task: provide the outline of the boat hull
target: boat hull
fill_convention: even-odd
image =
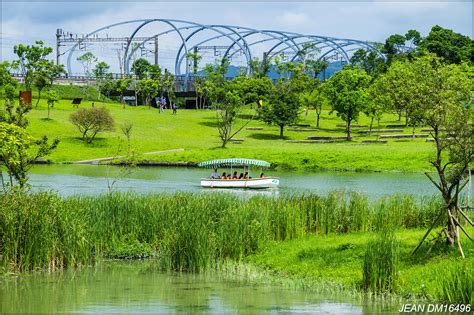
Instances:
[[[244,179],[227,180],[223,179],[201,179],[201,186],[207,188],[233,188],[252,189],[256,189],[277,188],[279,184],[279,178],[271,177],[265,177],[267,178]]]

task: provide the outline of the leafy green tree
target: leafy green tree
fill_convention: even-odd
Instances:
[[[32,162],[50,154],[57,146],[60,140],[56,139],[50,144],[46,136],[40,139],[35,139],[24,129],[16,125],[3,122],[0,122],[0,157],[4,164],[10,176],[10,183],[13,187],[13,178],[22,190],[26,186],[28,178],[27,175],[32,165]]]
[[[193,85],[196,92],[196,96],[195,101],[196,105],[196,109],[202,109],[204,105],[204,79],[198,75],[199,62],[202,60],[202,56],[197,53],[189,52],[186,54],[187,60],[191,60],[193,63]]]
[[[109,73],[110,65],[102,61],[99,61],[92,70],[92,72],[93,76],[97,79],[103,79],[107,77]]]
[[[24,76],[24,81],[26,89],[30,92],[34,79],[34,77],[38,70],[40,70],[43,62],[46,61],[46,57],[52,52],[52,48],[42,46],[45,44],[41,41],[36,41],[35,45],[25,45],[21,44],[14,47],[14,52],[17,56],[18,60],[14,61],[14,66],[19,69]]]
[[[71,123],[77,127],[81,134],[83,140],[88,144],[92,142],[96,135],[100,132],[113,130],[114,126],[114,121],[108,110],[104,107],[94,107],[90,108],[81,108],[75,112],[70,115],[70,119]]]
[[[268,57],[265,53],[261,61],[257,58],[252,59],[249,63],[250,73],[252,77],[257,79],[266,77],[271,68],[271,58]]]
[[[115,82],[115,90],[119,95],[120,93],[120,99],[123,105],[123,108],[125,108],[124,94],[129,88],[132,83],[132,79],[130,78],[122,78],[124,79],[120,79]]]
[[[239,128],[234,129],[237,118],[240,111],[242,107],[242,102],[240,98],[235,91],[227,91],[224,96],[221,102],[213,102],[213,106],[216,111],[217,127],[222,144],[222,148],[225,148],[226,144],[244,128],[252,120],[250,119],[246,120]]]
[[[92,52],[87,52],[80,56],[75,60],[79,61],[82,65],[84,70],[84,74],[88,77],[92,75],[93,73],[91,72],[92,68],[92,66],[96,61],[97,63],[97,59],[95,56]]]
[[[20,101],[17,106],[15,101],[18,95],[17,92],[18,82],[11,77],[10,70],[11,65],[7,62],[0,63],[0,87],[3,91],[2,96],[5,100],[4,104],[4,108],[0,112],[0,122],[4,122],[17,125],[17,126],[25,128],[28,124],[28,119],[27,121],[26,114],[32,109],[31,104],[27,104]]]
[[[315,109],[315,110],[317,116],[316,123],[316,127],[319,127],[320,117],[324,105],[327,104],[327,99],[324,94],[323,91],[322,86],[319,87],[311,91],[306,91],[300,94],[300,101],[302,106],[308,109],[311,108]]]
[[[324,90],[327,97],[332,106],[332,110],[336,112],[338,117],[341,117],[346,123],[347,140],[351,141],[351,125],[352,121],[357,119],[361,111],[363,111],[368,99],[368,92],[367,90],[371,81],[371,78],[365,71],[357,69],[343,69],[335,74],[328,80],[324,83]]]
[[[285,82],[281,81],[276,86],[274,92],[270,95],[268,104],[264,103],[259,109],[259,116],[261,120],[269,124],[274,124],[280,128],[280,138],[284,138],[284,128],[289,125],[296,123],[298,119],[300,106],[299,99],[294,91],[292,91],[290,85]]]
[[[468,36],[453,32],[452,30],[446,29],[436,25],[431,30],[429,34],[421,41],[420,46],[421,49],[425,49],[429,52],[434,53],[445,60],[449,64],[459,64],[463,62],[467,62],[474,63],[474,41]]]
[[[59,96],[57,93],[54,89],[47,90],[46,97],[48,108],[48,115],[47,117],[49,120],[50,116],[50,108],[54,107],[54,103],[59,101]]]
[[[459,228],[472,240],[468,233],[461,225],[461,217],[471,222],[459,205],[460,194],[468,183],[468,169],[474,158],[474,130],[472,118],[472,77],[473,68],[466,65],[445,65],[441,59],[432,55],[428,55],[409,62],[405,62],[405,66],[413,73],[415,88],[405,91],[414,104],[423,110],[422,122],[432,128],[431,136],[433,137],[436,149],[436,153],[430,162],[437,172],[438,180],[435,180],[428,172],[426,175],[439,191],[444,201],[445,205],[422,240],[423,241],[433,228],[438,225],[441,219],[448,219],[441,232],[445,234],[446,243],[452,246],[457,245],[459,254],[464,257],[459,234]]]
[[[132,73],[133,73],[137,76],[138,80],[140,80],[144,79],[148,76],[148,72],[151,65],[149,61],[143,58],[139,58],[133,62],[131,69]]]
[[[55,65],[52,61],[48,60],[40,60],[37,66],[36,71],[33,76],[33,85],[37,88],[38,92],[38,96],[37,101],[35,106],[38,106],[41,97],[41,93],[44,88],[51,88],[53,84],[55,79],[66,73],[63,65]]]
[[[152,79],[143,79],[138,82],[137,91],[137,92],[145,98],[145,105],[149,107],[150,109],[150,102],[151,98],[156,96],[158,93],[159,86],[157,81]]]
[[[261,101],[267,100],[269,95],[272,93],[274,87],[270,78],[264,77],[259,78],[239,76],[233,80],[237,92],[242,101],[246,105],[251,105],[251,107],[258,107]]]
[[[388,66],[384,58],[380,56],[377,52],[373,50],[369,51],[362,49],[358,49],[353,55],[350,60],[352,65],[357,68],[364,70],[367,73],[374,77],[376,77],[387,70]]]

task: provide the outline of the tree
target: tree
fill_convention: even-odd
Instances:
[[[236,120],[242,106],[241,100],[235,91],[227,91],[224,97],[222,102],[214,102],[213,104],[215,111],[216,109],[217,126],[219,134],[222,144],[222,148],[225,148],[226,144],[246,126],[252,119],[247,120],[238,128],[234,130],[233,129]]]
[[[15,179],[21,189],[23,189],[27,183],[27,174],[32,165],[33,161],[48,155],[57,147],[59,140],[55,139],[52,143],[48,143],[48,138],[44,137],[40,139],[35,139],[24,129],[16,125],[3,122],[0,122],[0,157],[8,171],[11,186],[13,186],[13,179]]]
[[[132,79],[130,78],[122,78],[124,79],[120,79],[115,82],[115,91],[120,94],[120,99],[123,105],[123,108],[125,108],[124,94],[129,88],[132,82]]]
[[[0,122],[5,122],[10,124],[14,124],[20,127],[25,127],[28,125],[28,121],[25,116],[26,116],[27,112],[31,110],[31,104],[27,104],[21,101],[17,106],[15,100],[17,97],[17,89],[18,85],[17,81],[12,78],[10,73],[11,65],[6,61],[0,64],[0,86],[3,90],[3,93],[0,93],[3,97],[5,101],[4,104],[4,108],[0,112]]]
[[[314,108],[317,116],[316,123],[316,127],[319,127],[320,117],[322,110],[324,104],[327,104],[327,100],[323,92],[323,90],[321,86],[311,91],[307,91],[303,92],[300,96],[300,101],[302,106],[309,109],[310,108]]]
[[[284,138],[284,127],[294,123],[298,120],[299,110],[300,106],[299,99],[291,89],[289,85],[282,81],[280,81],[277,85],[273,93],[270,95],[268,104],[265,104],[259,108],[259,116],[261,120],[269,124],[274,124],[280,128],[280,138]]]
[[[50,108],[54,107],[54,103],[58,101],[59,101],[59,96],[55,90],[51,89],[47,91],[46,96],[48,108],[48,115],[47,117],[49,120],[50,116]]]
[[[18,60],[14,62],[14,66],[19,69],[24,76],[24,80],[25,86],[28,91],[31,91],[31,87],[33,83],[34,77],[37,72],[40,68],[42,62],[46,61],[46,57],[52,52],[52,48],[42,46],[45,44],[41,41],[36,41],[34,45],[26,45],[21,44],[14,47],[14,53],[18,56]]]
[[[195,101],[196,105],[196,109],[199,109],[203,107],[204,99],[203,101],[204,95],[204,79],[197,74],[200,60],[202,59],[202,56],[197,53],[188,52],[186,56],[187,60],[192,60],[193,64],[193,85],[196,92],[196,96]]]
[[[98,60],[97,59],[92,52],[87,52],[80,56],[75,60],[79,61],[82,65],[84,70],[84,74],[88,77],[92,75],[91,71],[93,63],[94,63]]]
[[[106,78],[109,73],[110,65],[102,61],[100,62],[98,62],[95,66],[93,70],[92,68],[92,73],[96,79],[102,79]]]
[[[48,60],[40,60],[37,67],[36,71],[33,76],[33,85],[37,88],[38,92],[38,98],[35,106],[38,106],[41,97],[41,93],[44,88],[49,88],[53,86],[54,80],[60,76],[61,74],[65,74],[66,72],[63,65],[55,65],[52,61]]]
[[[353,55],[350,60],[351,64],[356,68],[362,69],[375,78],[376,77],[383,73],[387,70],[387,64],[384,58],[380,56],[377,52],[373,50],[369,51],[362,49],[358,49]]]
[[[264,54],[264,55],[261,61],[257,58],[250,60],[249,64],[250,72],[253,78],[259,79],[260,78],[265,78],[270,70],[271,68],[271,58],[269,58],[267,54]]]
[[[110,97],[110,93],[115,90],[116,86],[116,84],[112,77],[112,73],[111,75],[110,73],[105,75],[101,78],[97,80],[97,85],[100,92],[102,96],[102,102],[104,102],[106,97]]]
[[[130,157],[131,155],[131,138],[133,126],[133,123],[128,121],[126,122],[125,122],[120,126],[122,133],[127,139],[128,156]]]
[[[267,77],[263,77],[259,78],[239,76],[233,80],[236,91],[244,104],[253,107],[257,108],[261,101],[267,100],[268,96],[272,93],[273,89],[273,85],[271,79]]]
[[[338,117],[341,117],[346,123],[347,140],[351,141],[351,122],[357,119],[360,113],[364,108],[368,99],[367,89],[371,81],[371,78],[365,71],[357,69],[344,69],[332,75],[330,79],[325,82],[324,90],[327,97],[332,106],[332,111],[336,111]]]
[[[138,82],[138,86],[137,89],[138,93],[144,97],[145,99],[145,105],[149,107],[150,109],[150,99],[158,94],[158,90],[159,86],[158,87],[158,82],[152,79],[143,79]]]
[[[140,80],[144,79],[148,76],[148,72],[151,65],[149,61],[143,58],[139,58],[133,62],[131,69],[132,72],[137,76],[138,80]]]
[[[95,107],[91,108],[80,108],[77,112],[70,114],[70,119],[71,123],[75,125],[82,134],[82,139],[88,144],[92,142],[96,135],[100,132],[113,130],[114,126],[114,121],[109,112],[105,107]]]
[[[431,30],[427,37],[422,40],[420,44],[420,49],[425,49],[429,52],[434,53],[445,60],[449,64],[459,64],[463,62],[467,62],[474,63],[474,41],[467,36],[451,31],[453,30],[445,29],[437,25],[431,28]]]
[[[461,66],[444,64],[440,58],[432,55],[428,55],[403,64],[412,74],[415,78],[414,82],[415,86],[411,89],[404,90],[407,99],[411,99],[415,106],[423,109],[422,122],[432,128],[431,136],[434,140],[436,152],[430,163],[436,169],[438,180],[434,179],[429,173],[424,173],[438,189],[444,201],[444,206],[430,228],[414,251],[418,249],[426,237],[442,218],[446,218],[446,223],[442,230],[445,235],[446,243],[452,246],[457,245],[460,255],[464,257],[459,235],[459,227],[472,240],[468,233],[461,225],[461,216],[473,224],[459,205],[459,195],[468,182],[464,179],[468,176],[467,171],[474,158],[474,129],[472,123],[472,110],[468,102],[471,96],[472,79],[469,75],[473,68],[466,65]]]

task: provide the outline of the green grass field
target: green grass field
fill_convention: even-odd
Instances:
[[[300,239],[281,242],[274,242],[262,251],[247,258],[248,263],[258,266],[264,270],[270,270],[279,277],[295,280],[300,279],[309,285],[323,281],[325,289],[331,288],[331,282],[336,289],[341,287],[345,290],[357,290],[361,288],[362,280],[362,268],[367,242],[375,236],[371,233],[355,232],[357,233],[343,234],[313,235]],[[410,254],[420,240],[424,233],[425,229],[400,229],[396,234],[400,242],[400,259],[399,280],[395,289],[396,293],[404,298],[423,297],[429,300],[445,301],[447,297],[443,293],[442,286],[450,271],[465,268],[472,270],[473,263],[471,258],[474,253],[473,243],[462,234],[464,250],[468,259],[464,260],[451,253],[440,251],[430,255],[425,255],[427,248],[423,248],[414,256]]]
[[[289,169],[293,168],[310,169],[415,171],[430,170],[428,160],[434,152],[434,145],[423,139],[389,140],[387,144],[361,144],[363,139],[377,139],[377,135],[359,135],[354,127],[353,142],[331,143],[291,143],[286,140],[302,140],[310,136],[345,136],[345,128],[335,126],[344,122],[326,109],[322,114],[319,131],[305,132],[285,131],[285,139],[280,139],[278,127],[268,125],[256,120],[251,122],[247,127],[260,127],[264,130],[244,130],[235,137],[245,141],[240,144],[229,143],[226,149],[220,149],[220,141],[215,124],[215,113],[211,110],[178,110],[177,115],[172,115],[170,109],[161,114],[154,108],[127,106],[124,110],[121,104],[111,103],[103,104],[109,109],[116,123],[115,131],[102,133],[89,145],[80,140],[80,134],[69,121],[70,114],[75,111],[70,100],[61,100],[51,111],[51,119],[47,120],[47,109],[45,101],[41,100],[38,108],[34,108],[28,115],[30,122],[28,129],[35,137],[46,135],[51,138],[58,137],[61,141],[57,149],[48,159],[55,162],[67,162],[113,156],[126,152],[126,141],[120,130],[120,125],[129,120],[134,125],[131,138],[132,146],[139,160],[175,162],[196,162],[219,158],[241,157],[267,160],[277,168]],[[315,127],[316,114],[311,110],[307,118],[302,110],[301,121]],[[184,152],[155,155],[141,155],[141,153],[173,149],[183,148]],[[395,116],[386,114],[381,122],[381,128],[390,124],[399,124]],[[369,124],[368,118],[362,114],[357,124]],[[84,101],[80,107],[91,107],[91,101]],[[403,134],[411,134],[411,128],[405,128]],[[100,102],[95,101],[95,106],[103,106]],[[250,114],[248,109],[245,114]]]

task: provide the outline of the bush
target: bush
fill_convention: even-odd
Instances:
[[[109,112],[105,107],[93,107],[91,108],[82,108],[75,112],[70,115],[70,120],[78,129],[82,135],[82,139],[87,143],[91,143],[95,137],[99,132],[113,130],[114,126],[114,121]]]

